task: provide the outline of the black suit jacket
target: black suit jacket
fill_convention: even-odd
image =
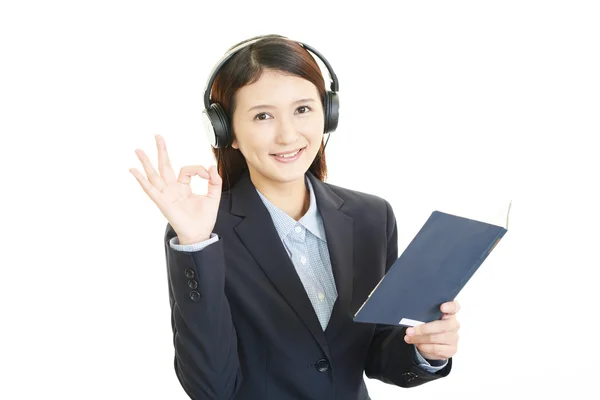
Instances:
[[[328,326],[323,332],[309,299],[277,233],[271,218],[246,172],[231,190],[223,193],[214,231],[221,239],[202,250],[194,252],[175,251],[170,247],[169,240],[176,235],[169,223],[164,237],[175,353],[175,372],[183,388],[192,399],[314,400],[362,400],[370,398],[362,375],[402,387],[413,387],[448,375],[452,365],[451,358],[445,368],[433,374],[419,368],[415,362],[413,346],[404,342],[405,328],[354,323],[352,317],[398,256],[396,219],[389,203],[382,198],[321,182],[308,172],[325,228],[338,295]]]

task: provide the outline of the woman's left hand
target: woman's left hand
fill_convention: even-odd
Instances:
[[[446,360],[454,356],[457,350],[458,341],[459,337],[458,332],[460,325],[456,317],[457,312],[461,309],[457,301],[453,301],[442,304],[440,308],[443,313],[442,319],[408,328],[406,332],[405,341],[416,346],[419,352],[425,359],[432,360]]]

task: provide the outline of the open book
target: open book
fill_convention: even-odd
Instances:
[[[439,211],[434,211],[407,247],[380,281],[354,316],[354,322],[392,325],[413,326],[440,319],[443,315],[440,309],[442,303],[453,301],[507,232],[511,202],[501,222],[496,215],[493,221],[469,218]]]

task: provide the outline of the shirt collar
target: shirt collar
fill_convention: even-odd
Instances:
[[[326,242],[325,232],[322,220],[318,208],[312,184],[306,176],[305,181],[309,194],[310,201],[308,210],[301,218],[299,221],[295,221],[295,220],[273,204],[256,188],[257,192],[271,215],[273,222],[278,233],[282,238],[287,236],[294,228],[298,224],[302,225],[307,230],[317,237]]]

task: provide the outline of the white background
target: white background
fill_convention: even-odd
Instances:
[[[403,250],[433,209],[498,216],[512,199],[509,232],[459,296],[461,336],[453,371],[446,379],[408,390],[368,380],[372,399],[492,399],[586,392],[578,398],[594,398],[599,358],[596,297],[598,284],[599,243],[600,23],[599,7],[592,1],[504,1],[350,2],[298,1],[188,2],[122,1],[3,2],[0,11],[0,115],[2,192],[0,390],[1,399],[187,399],[174,373],[163,236],[166,221],[127,169],[141,166],[133,151],[140,146],[156,161],[153,135],[160,132],[165,138],[176,170],[185,165],[213,163],[200,116],[205,79],[216,61],[232,45],[255,34],[278,33],[313,45],[330,60],[340,80],[341,120],[328,145],[329,182],[382,196],[392,202],[400,227],[399,245]]]

